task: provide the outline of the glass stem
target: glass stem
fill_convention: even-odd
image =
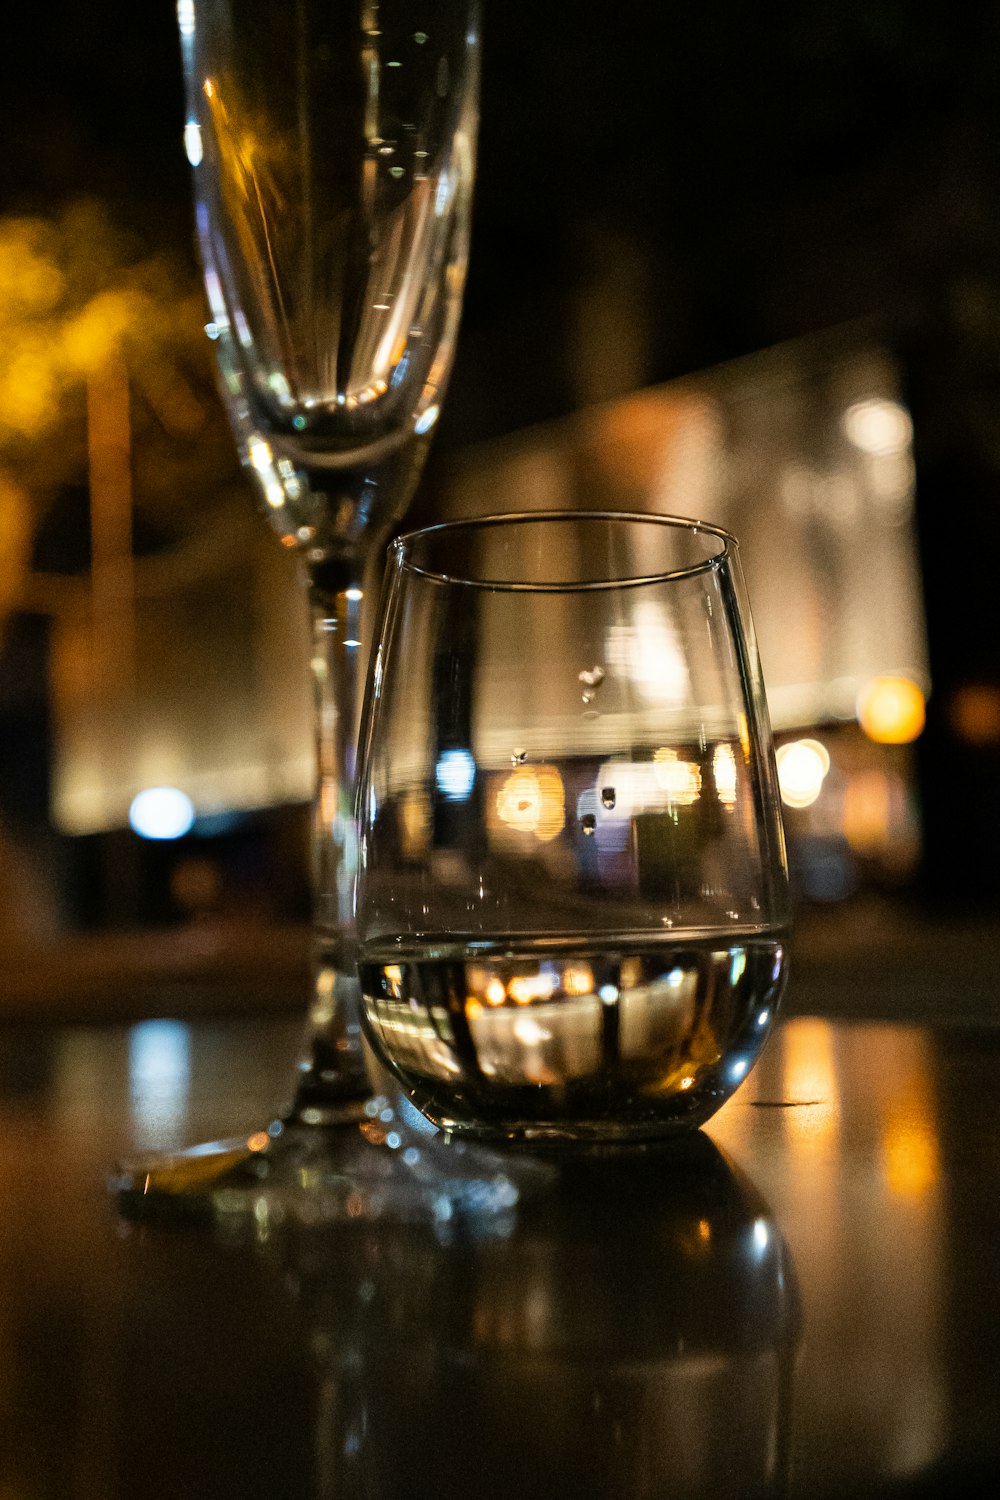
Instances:
[[[354,888],[357,860],[357,834],[354,803],[359,722],[370,641],[368,595],[363,562],[350,556],[315,565],[309,575],[317,775],[312,834],[314,902],[314,984],[306,1043],[291,1119],[308,1124],[334,1124],[357,1117],[360,1105],[372,1092],[360,1027],[360,1001],[354,921]]]

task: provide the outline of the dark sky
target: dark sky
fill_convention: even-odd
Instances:
[[[565,410],[575,399],[565,352],[578,288],[614,280],[623,242],[635,251],[644,290],[645,379],[663,379],[854,317],[898,311],[954,282],[996,280],[1000,105],[1000,6],[972,1],[957,8],[895,0],[688,4],[643,0],[617,7],[591,0],[545,6],[534,0],[486,0],[482,134],[472,264],[452,429],[469,438]],[[0,212],[40,206],[88,190],[108,198],[152,240],[191,246],[186,167],[181,150],[182,95],[172,0],[54,1],[20,11],[20,38],[0,62]]]

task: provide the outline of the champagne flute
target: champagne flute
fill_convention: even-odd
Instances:
[[[239,448],[281,542],[302,558],[312,620],[318,772],[314,825],[317,954],[308,1046],[289,1117],[241,1141],[220,1142],[123,1168],[116,1182],[124,1207],[327,1217],[448,1215],[460,1206],[508,1211],[516,1193],[507,1170],[481,1155],[473,1165],[454,1152],[433,1163],[433,1142],[407,1146],[387,1099],[373,1096],[359,1025],[353,899],[356,860],[355,767],[360,690],[366,663],[374,564],[409,501],[438,414],[451,361],[464,283],[478,107],[478,0],[177,0],[188,109],[184,140],[194,172],[196,222],[223,396]]]
[[[359,940],[366,1023],[374,1046],[416,1106],[453,1137],[603,1147],[683,1132],[705,1121],[746,1077],[773,1025],[786,971],[787,870],[767,709],[735,539],[715,527],[661,516],[565,512],[497,517],[433,527],[394,542],[368,710],[360,790]]]

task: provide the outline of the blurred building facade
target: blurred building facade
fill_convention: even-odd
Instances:
[[[729,528],[740,540],[769,693],[797,894],[803,901],[834,902],[871,887],[907,890],[919,874],[921,851],[921,789],[914,752],[931,686],[915,519],[912,423],[902,397],[902,373],[891,351],[865,332],[851,330],[786,345],[711,371],[582,408],[574,415],[466,449],[436,468],[413,513],[412,521],[508,511],[577,508],[649,511],[704,519]],[[261,910],[270,884],[276,912],[306,915],[306,824],[314,763],[303,581],[238,482],[223,488],[165,544],[144,552],[135,545],[142,518],[121,460],[134,444],[126,389],[119,388],[117,414],[91,402],[88,482],[80,492],[87,543],[71,572],[55,573],[42,531],[12,619],[36,620],[34,722],[39,753],[7,769],[7,787],[33,762],[41,778],[23,853],[32,845],[39,877],[62,852],[65,920],[101,925],[186,918],[224,906],[256,819]],[[194,827],[171,848],[142,848],[127,823],[137,793],[163,786],[181,789],[191,801]],[[277,839],[299,869],[279,881],[272,851]]]

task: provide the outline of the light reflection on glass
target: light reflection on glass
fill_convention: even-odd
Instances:
[[[465,749],[450,749],[442,752],[437,763],[436,772],[436,781],[438,788],[448,801],[466,801],[471,795],[476,776],[476,764],[471,752]]]
[[[177,1145],[183,1135],[187,1118],[190,1081],[190,1028],[179,1021],[162,1019],[142,1022],[131,1028],[129,1035],[129,1083],[131,1112],[136,1145],[142,1147]]]
[[[719,743],[713,754],[713,778],[719,802],[730,807],[736,803],[737,781],[737,771],[735,757],[731,744]]]
[[[563,781],[557,770],[551,767],[528,767],[522,766],[506,777],[495,798],[495,817],[487,820],[492,831],[496,831],[497,822],[516,832],[533,834],[540,843],[550,842],[561,833],[565,825],[565,795]]]
[[[648,700],[656,702],[680,702],[690,693],[688,668],[674,627],[658,604],[649,601],[637,604],[632,623],[612,626],[608,634],[606,656],[608,664],[616,669],[620,676],[630,681]]]
[[[697,801],[701,791],[701,772],[696,763],[680,760],[676,750],[661,747],[655,751],[653,769],[657,783],[666,791],[669,803],[686,807]]]

